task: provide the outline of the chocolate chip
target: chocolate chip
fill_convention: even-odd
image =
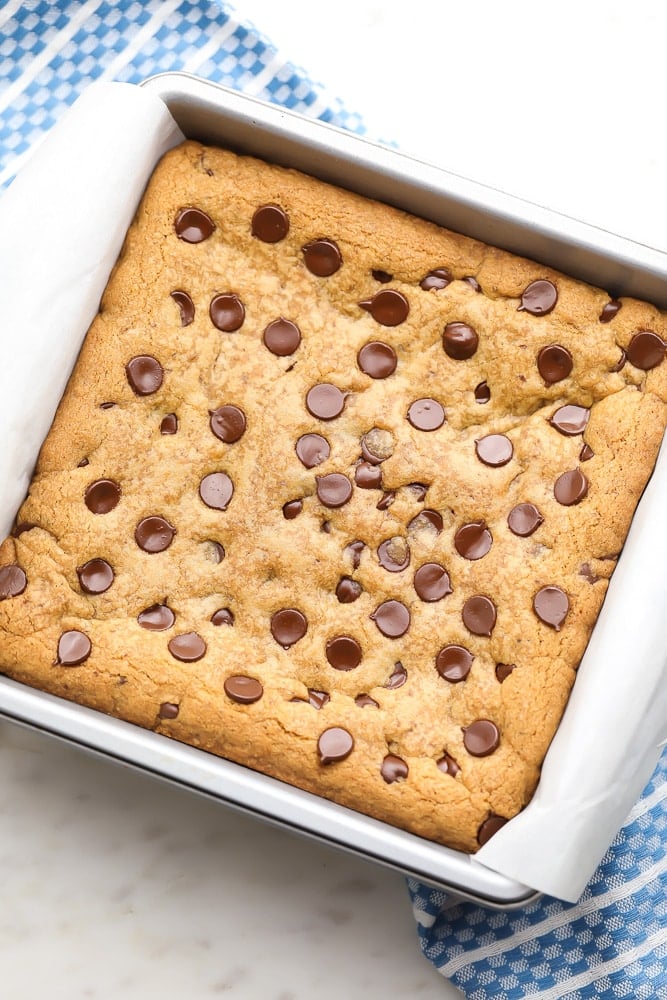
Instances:
[[[172,720],[177,718],[179,714],[179,705],[169,702],[163,702],[160,706],[158,714],[160,719]]]
[[[279,242],[285,238],[289,230],[289,218],[285,211],[276,204],[267,204],[256,208],[252,218],[251,229],[252,235],[264,242],[272,244]]]
[[[443,566],[438,563],[432,562],[421,565],[415,573],[413,582],[415,590],[419,598],[425,602],[436,602],[453,592],[449,575]]]
[[[361,596],[362,588],[358,582],[349,577],[343,576],[338,582],[335,593],[339,602],[345,604],[354,602]]]
[[[191,296],[186,292],[182,290],[174,290],[169,294],[179,308],[180,313],[181,325],[183,327],[190,325],[194,320],[195,314],[195,307]]]
[[[499,683],[503,683],[515,669],[515,665],[513,664],[497,663],[495,669],[495,674]]]
[[[38,525],[32,522],[27,522],[23,521],[16,524],[11,533],[12,537],[17,538],[21,536],[24,533],[38,527]]]
[[[409,313],[409,303],[405,296],[400,292],[393,289],[385,289],[378,292],[371,298],[359,302],[359,306],[369,312],[375,321],[384,326],[391,327],[399,325],[405,321]]]
[[[408,531],[417,531],[426,530],[432,533],[439,534],[443,528],[443,520],[442,516],[438,511],[430,509],[424,509],[409,522],[408,527]]]
[[[303,511],[303,502],[299,499],[296,500],[290,501],[284,504],[282,508],[283,515],[286,520],[293,520]]]
[[[277,643],[287,649],[304,637],[307,631],[308,623],[305,615],[297,609],[291,608],[284,608],[273,613],[270,625],[271,632]]]
[[[410,625],[410,612],[404,604],[396,600],[390,599],[380,604],[370,616],[381,633],[388,638],[399,638],[407,632]]]
[[[330,700],[330,695],[326,692],[308,688],[308,698],[309,704],[317,710],[321,710]]]
[[[261,699],[263,695],[263,686],[257,679],[241,674],[227,677],[224,682],[224,690],[228,697],[233,701],[240,704],[251,704]]]
[[[362,649],[357,640],[352,637],[345,635],[341,635],[330,639],[326,643],[325,651],[327,660],[331,666],[335,669],[343,671],[348,671],[357,667],[361,661],[362,657]]]
[[[78,468],[82,468],[88,466],[89,464],[89,459],[84,457],[77,465]]]
[[[407,485],[407,488],[417,502],[423,502],[428,491],[428,484],[414,482]]]
[[[321,420],[330,420],[339,416],[344,409],[346,394],[333,384],[327,383],[318,383],[309,390],[306,396],[306,406],[311,415]]]
[[[224,293],[216,296],[212,299],[209,308],[209,315],[214,327],[223,332],[234,332],[242,326],[245,318],[245,307],[236,293]]]
[[[539,352],[537,358],[537,366],[541,376],[548,385],[556,383],[568,377],[572,371],[573,365],[572,355],[566,348],[558,344],[552,344],[542,348]]]
[[[627,354],[625,350],[621,348],[621,354],[618,362],[608,370],[613,373],[617,373],[621,371],[625,365],[627,358]]]
[[[112,401],[108,401],[100,404],[100,409],[107,410],[115,407],[116,403]]]
[[[566,404],[555,411],[548,423],[562,434],[566,436],[575,436],[584,432],[588,424],[590,414],[590,410],[585,407],[573,404]]]
[[[582,462],[588,461],[594,457],[594,453],[592,449],[585,441],[579,454],[579,460]]]
[[[205,655],[207,647],[205,641],[197,632],[193,631],[174,636],[168,643],[168,649],[171,655],[176,659],[182,662],[195,662],[201,659]]]
[[[608,323],[615,317],[622,307],[622,303],[619,301],[614,299],[606,303],[601,312],[598,320],[603,323]]]
[[[564,473],[558,477],[554,485],[554,495],[556,499],[561,505],[568,506],[575,505],[581,502],[586,496],[588,492],[588,482],[587,478],[578,468]]]
[[[138,624],[145,629],[152,631],[163,631],[172,627],[175,621],[175,615],[171,608],[164,604],[155,604],[138,613],[137,620]]]
[[[207,475],[201,480],[199,488],[199,494],[203,502],[210,508],[217,510],[225,510],[229,504],[233,496],[234,488],[232,481],[226,473],[222,472],[216,472]]]
[[[163,435],[175,435],[178,430],[178,419],[175,413],[165,414],[160,425],[160,433]]]
[[[373,278],[377,281],[384,284],[391,282],[394,279],[392,274],[381,269],[372,269],[371,272]]]
[[[386,571],[394,573],[400,572],[406,569],[410,561],[410,550],[404,538],[400,536],[395,536],[382,542],[378,547],[377,552],[379,563]]]
[[[477,351],[479,342],[478,334],[473,327],[463,322],[458,321],[448,323],[444,329],[442,339],[444,351],[453,360],[466,360],[472,357]]]
[[[496,814],[492,813],[480,826],[478,830],[477,837],[478,844],[482,846],[490,840],[492,836],[498,832],[509,820]]]
[[[393,503],[395,499],[395,491],[389,491],[385,492],[383,496],[376,506],[376,510],[384,511],[388,509]]]
[[[374,465],[365,461],[358,464],[355,469],[355,482],[358,487],[365,489],[382,489],[382,472],[378,465]]]
[[[486,465],[492,467],[500,467],[506,465],[511,459],[513,455],[513,446],[511,441],[506,435],[493,433],[485,436],[475,441],[475,445],[477,457]]]
[[[178,238],[188,243],[195,244],[201,242],[210,237],[215,229],[215,225],[209,215],[200,209],[193,207],[179,209],[174,222],[175,231]]]
[[[135,531],[135,541],[142,550],[148,553],[158,553],[167,549],[171,544],[176,533],[175,528],[163,517],[154,515],[144,518],[137,525]]]
[[[318,740],[318,749],[320,762],[324,765],[340,762],[348,757],[354,747],[354,740],[351,734],[345,729],[341,727],[333,727],[322,732]]]
[[[437,767],[444,773],[454,777],[460,772],[460,768],[456,761],[449,754],[445,753],[437,762]]]
[[[408,777],[409,769],[408,765],[403,759],[396,755],[392,754],[387,754],[382,761],[381,770],[382,777],[387,784],[391,784],[400,781],[404,780]]]
[[[369,695],[366,693],[361,693],[355,697],[355,704],[359,707],[364,708],[366,707],[379,708],[379,703]]]
[[[544,519],[537,507],[531,503],[522,503],[515,506],[508,515],[507,522],[510,529],[514,534],[520,537],[528,537],[543,523]]]
[[[481,293],[481,286],[475,277],[471,275],[465,276],[462,280],[466,283],[477,293]]]
[[[589,563],[582,563],[579,570],[579,575],[585,578],[589,584],[593,584],[598,581],[599,577],[594,573]]]
[[[349,479],[344,475],[340,473],[331,473],[326,475],[316,477],[316,490],[318,498],[323,505],[329,508],[337,508],[342,506],[350,500],[352,493],[352,485]]]
[[[346,546],[343,552],[343,555],[351,559],[353,569],[356,569],[360,566],[361,554],[366,546],[364,542],[360,540],[355,540]]]
[[[666,347],[665,343],[654,331],[642,330],[634,334],[627,349],[627,358],[633,366],[641,370],[650,370],[661,364],[665,357]]]
[[[407,681],[407,671],[402,662],[397,661],[389,678],[384,687],[391,690],[395,690],[403,686]]]
[[[451,644],[443,647],[438,653],[435,659],[436,670],[441,677],[451,683],[458,683],[466,679],[471,669],[474,657],[466,648],[455,644]]]
[[[535,316],[543,316],[551,312],[557,303],[558,295],[556,286],[550,281],[546,279],[539,279],[530,283],[522,293],[519,311],[524,310]]]
[[[378,428],[373,428],[361,438],[361,452],[364,460],[373,464],[380,464],[389,458],[393,453],[394,440],[391,432]]]
[[[487,637],[491,635],[496,623],[496,608],[493,602],[486,595],[476,595],[467,599],[462,610],[463,623],[472,634]]]
[[[391,346],[381,341],[371,341],[361,348],[357,356],[357,362],[361,371],[375,379],[385,379],[395,372],[397,364],[397,354]]]
[[[218,564],[224,560],[225,556],[225,550],[222,544],[216,541],[209,539],[200,544],[203,551],[204,558],[211,563]]]
[[[443,425],[445,421],[445,411],[443,407],[437,400],[430,398],[421,398],[416,400],[410,405],[407,415],[407,419],[414,428],[423,431],[434,431]]]
[[[479,404],[483,405],[489,402],[491,397],[490,389],[486,381],[483,381],[476,386],[474,392],[475,401]]]
[[[25,591],[27,584],[27,577],[24,570],[17,564],[11,564],[0,567],[0,601],[18,596]]]
[[[109,479],[100,479],[89,484],[86,488],[84,495],[84,501],[89,510],[94,514],[100,515],[108,513],[116,507],[120,500],[121,494],[121,486],[116,482]]]
[[[540,589],[535,595],[533,601],[534,612],[541,621],[559,631],[569,611],[569,599],[562,589],[553,585],[548,585]]]
[[[445,268],[436,268],[425,275],[420,282],[420,287],[426,291],[444,289],[453,280],[450,272]]]
[[[342,255],[336,243],[332,240],[324,238],[311,241],[302,247],[305,266],[314,275],[320,277],[328,277],[338,271],[342,264]]]
[[[62,633],[58,643],[56,664],[63,666],[78,666],[89,658],[92,648],[91,641],[86,634],[78,630],[69,630]]]
[[[487,719],[478,719],[463,729],[463,740],[465,748],[472,756],[481,757],[488,756],[498,748],[500,741],[500,733],[495,723]]]
[[[328,459],[330,452],[330,446],[327,440],[319,434],[310,433],[301,436],[296,442],[295,449],[297,456],[303,465],[307,468],[311,468],[315,467]]]
[[[159,390],[163,382],[164,370],[156,358],[148,355],[140,355],[132,358],[125,366],[127,379],[133,391],[140,396],[145,396],[153,394]]]
[[[466,523],[457,530],[454,539],[455,549],[463,558],[473,561],[483,558],[489,551],[493,541],[491,533],[487,527],[484,520]]]
[[[104,593],[110,588],[114,581],[114,572],[110,564],[105,560],[101,558],[95,558],[88,561],[76,570],[79,580],[81,588],[85,593],[93,595]]]
[[[211,623],[215,626],[233,626],[235,619],[234,615],[230,609],[226,608],[220,608],[214,612],[210,619]]]
[[[237,406],[232,404],[227,404],[209,412],[210,418],[210,428],[214,435],[224,442],[229,444],[237,442],[244,434],[247,426],[244,411]]]
[[[301,336],[299,328],[295,323],[287,319],[281,317],[268,324],[263,333],[263,342],[267,349],[276,356],[283,357],[293,354],[297,349],[301,341]]]

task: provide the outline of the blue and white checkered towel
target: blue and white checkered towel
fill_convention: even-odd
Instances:
[[[578,903],[567,904],[546,896],[521,909],[502,913],[465,903],[412,881],[408,882],[423,951],[427,958],[471,1000],[499,1000],[539,996],[541,1000],[627,998],[634,1000],[667,1000],[667,760],[664,756],[645,792]],[[363,121],[295,67],[251,26],[240,23],[225,4],[207,0],[75,0],[0,0],[0,187],[7,186],[29,152],[90,82],[100,79],[136,82],[159,72],[181,69],[357,132],[363,132]]]

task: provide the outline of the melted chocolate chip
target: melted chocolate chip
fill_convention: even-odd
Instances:
[[[159,390],[163,382],[164,370],[156,358],[146,355],[141,355],[132,358],[125,367],[127,379],[132,389],[136,395],[145,396],[153,394]]]
[[[137,617],[138,624],[145,629],[152,631],[163,631],[172,627],[175,621],[175,615],[171,608],[164,604],[155,604],[141,611]]]
[[[477,351],[479,342],[478,334],[473,327],[463,322],[449,322],[444,329],[442,339],[444,351],[452,360],[466,360],[472,357]]]
[[[384,326],[393,327],[399,325],[405,321],[409,313],[409,302],[403,294],[393,289],[385,289],[378,292],[371,298],[359,302],[359,306],[370,313],[374,320]]]
[[[594,453],[592,449],[588,444],[584,442],[581,449],[579,456],[579,460],[582,462],[588,461],[594,457]]]
[[[308,625],[306,617],[300,610],[292,608],[284,608],[273,613],[270,625],[271,633],[278,644],[287,650],[306,635]]]
[[[498,748],[500,741],[500,734],[498,728],[491,720],[479,719],[463,729],[463,740],[465,748],[472,756],[481,757],[488,756]]]
[[[317,710],[321,710],[330,700],[330,695],[326,692],[308,688],[308,701],[311,706]]]
[[[181,325],[183,327],[190,325],[194,320],[195,316],[195,307],[191,296],[186,292],[182,290],[174,290],[169,294],[179,308],[180,313]]]
[[[454,542],[456,550],[463,558],[473,561],[483,558],[489,551],[493,541],[492,536],[483,520],[468,523],[461,526],[455,534]]]
[[[466,283],[477,293],[481,293],[481,286],[475,277],[470,275],[471,276],[465,276],[462,280]]]
[[[0,567],[0,601],[16,597],[25,591],[27,584],[27,577],[24,570],[17,564],[11,564]]]
[[[442,516],[438,511],[430,509],[424,509],[409,522],[408,527],[409,531],[429,530],[439,534],[443,528],[443,520]]]
[[[575,505],[581,502],[586,496],[588,492],[588,482],[587,478],[578,468],[564,473],[558,477],[554,485],[554,495],[556,499],[561,505],[568,506]]]
[[[361,596],[362,588],[358,582],[349,577],[344,576],[338,582],[335,593],[339,602],[345,604],[354,602]]]
[[[598,581],[599,577],[594,573],[589,563],[582,563],[579,570],[579,575],[586,579],[589,584],[593,584]]]
[[[150,516],[141,520],[137,525],[135,531],[135,541],[142,550],[148,553],[158,553],[167,549],[171,544],[176,533],[175,529],[167,520],[160,516]]]
[[[282,508],[283,515],[286,520],[292,520],[299,516],[303,509],[303,501],[297,498],[296,500],[290,501],[284,504]]]
[[[241,674],[227,677],[224,682],[224,690],[228,697],[233,701],[240,704],[251,704],[261,699],[263,695],[263,686],[257,679]]]
[[[197,632],[193,631],[174,636],[168,643],[168,649],[171,655],[176,659],[182,662],[195,662],[201,659],[205,655],[207,647],[205,641]]]
[[[391,282],[394,279],[392,274],[381,269],[372,269],[371,273],[373,278],[377,281],[384,284]]]
[[[329,508],[337,508],[342,506],[348,502],[352,495],[352,485],[349,479],[344,475],[340,473],[331,473],[326,475],[316,477],[316,490],[318,498],[323,505]]]
[[[599,317],[599,321],[603,323],[608,323],[616,316],[622,307],[622,303],[619,301],[614,299],[605,304]]]
[[[528,537],[543,523],[544,519],[537,507],[530,503],[522,503],[515,506],[510,512],[507,519],[508,526],[513,533],[520,537]]]
[[[395,491],[389,491],[385,492],[383,496],[376,506],[376,510],[384,511],[388,509],[393,503],[395,499]]]
[[[499,683],[503,683],[515,669],[515,665],[513,664],[497,663],[495,669],[495,675]]]
[[[108,513],[116,507],[120,500],[121,494],[121,489],[118,483],[109,479],[100,479],[89,484],[86,489],[84,495],[84,501],[89,510],[94,514],[100,515]]]
[[[175,231],[178,238],[188,243],[195,244],[201,242],[210,237],[215,229],[215,225],[210,217],[203,210],[193,207],[179,209],[174,222]]]
[[[410,548],[401,536],[396,536],[382,542],[378,547],[377,552],[379,563],[386,571],[394,573],[400,572],[406,569],[410,561]]]
[[[437,400],[430,398],[420,398],[412,403],[408,409],[407,418],[410,423],[415,429],[423,431],[435,431],[445,423],[445,411],[443,407]]]
[[[537,367],[544,381],[549,385],[556,383],[568,377],[572,371],[573,365],[572,355],[566,348],[558,344],[552,344],[540,349],[537,358]]]
[[[245,307],[236,293],[224,293],[216,296],[212,299],[209,308],[209,315],[214,327],[223,332],[234,332],[242,326],[245,318]]]
[[[360,540],[355,540],[346,546],[343,552],[343,555],[351,559],[353,569],[356,569],[360,566],[361,554],[366,546],[364,542]]]
[[[462,610],[463,623],[472,634],[480,636],[491,636],[496,623],[496,608],[493,602],[486,595],[476,595],[467,599]]]
[[[319,434],[303,434],[296,442],[295,449],[297,456],[303,465],[307,468],[311,468],[315,467],[328,459],[330,452],[330,446],[327,440]]]
[[[479,404],[483,405],[489,402],[491,397],[490,389],[486,381],[483,381],[476,386],[474,392],[475,401]]]
[[[301,336],[299,328],[295,323],[287,319],[281,317],[268,324],[263,333],[263,342],[267,349],[276,356],[285,357],[295,353],[301,341]]]
[[[455,644],[451,644],[443,647],[438,653],[435,660],[436,670],[441,677],[451,683],[458,683],[466,679],[471,669],[474,657],[466,648]]]
[[[665,343],[654,331],[642,330],[634,334],[627,349],[627,358],[634,367],[646,371],[654,368],[661,364],[665,357],[666,347]]]
[[[91,642],[88,636],[84,633],[78,630],[69,630],[62,633],[58,643],[56,664],[69,667],[78,666],[88,659],[92,650]]]
[[[548,423],[562,434],[566,436],[575,436],[584,432],[588,424],[590,414],[590,410],[585,407],[573,404],[566,404],[555,411]]]
[[[331,666],[335,669],[343,671],[348,671],[357,667],[361,661],[362,657],[362,649],[358,641],[352,637],[343,635],[329,639],[326,643],[325,651],[327,660]]]
[[[379,428],[373,428],[361,438],[360,446],[363,459],[371,464],[378,465],[389,458],[393,452],[393,437],[390,432]]]
[[[543,316],[551,312],[557,303],[558,295],[556,286],[550,281],[546,279],[538,279],[527,286],[521,296],[521,303],[518,308],[536,316]]]
[[[251,229],[252,235],[264,242],[272,244],[279,242],[285,238],[289,230],[289,218],[284,210],[275,204],[268,204],[257,207],[252,218]]]
[[[345,729],[341,727],[333,727],[323,731],[318,740],[318,749],[320,762],[324,765],[340,762],[348,757],[354,747],[354,740],[351,734]]]
[[[226,608],[216,609],[210,619],[211,623],[215,626],[233,626],[235,619],[234,615],[230,609]]]
[[[408,765],[403,759],[393,754],[389,754],[384,757],[381,767],[381,775],[385,782],[389,784],[404,780],[408,777],[409,769]]]
[[[438,268],[429,272],[420,280],[420,288],[426,291],[444,289],[452,280],[452,274],[445,268]]]
[[[563,623],[569,610],[569,599],[563,590],[556,586],[550,585],[542,588],[535,594],[533,601],[534,612],[541,621],[558,631]]]
[[[391,690],[397,689],[403,686],[407,680],[407,671],[402,662],[399,661],[395,663],[393,671],[384,687]]]
[[[160,425],[160,433],[167,436],[176,434],[178,430],[178,419],[175,413],[165,414]]]
[[[480,826],[477,833],[477,840],[479,845],[482,846],[490,840],[492,836],[496,834],[508,821],[506,818],[492,813]]]
[[[160,705],[158,715],[160,719],[171,720],[176,719],[179,714],[179,705],[169,702],[165,702]]]
[[[246,429],[246,418],[243,410],[233,404],[227,404],[209,412],[210,418],[210,428],[214,435],[224,442],[229,444],[237,442],[243,435]]]
[[[428,491],[428,485],[421,483],[414,482],[407,485],[407,488],[417,502],[423,502]]]
[[[475,445],[477,457],[486,465],[490,467],[500,467],[506,465],[511,459],[513,455],[513,446],[511,440],[503,434],[489,434],[475,441]]]
[[[381,633],[388,638],[399,638],[408,631],[410,624],[410,612],[404,604],[396,600],[390,599],[380,604],[370,616]]]
[[[437,762],[437,767],[444,773],[454,777],[460,772],[460,768],[456,761],[449,754],[445,753]]]
[[[355,697],[355,704],[359,707],[364,708],[366,707],[379,708],[379,703],[369,695],[366,693],[361,693]]]
[[[375,379],[385,379],[395,372],[397,364],[397,354],[391,346],[381,341],[372,341],[362,347],[357,356],[357,362],[361,371]]]
[[[618,362],[608,370],[613,373],[617,373],[621,371],[625,365],[627,360],[627,354],[625,350],[621,348],[621,354]]]
[[[361,488],[366,489],[382,489],[382,472],[378,465],[374,465],[368,462],[360,462],[355,469],[355,484]]]
[[[318,383],[309,390],[306,396],[306,406],[311,415],[321,420],[330,420],[339,416],[344,409],[346,394],[333,384],[327,383]]]
[[[232,498],[234,490],[233,482],[227,474],[223,472],[210,473],[202,479],[199,488],[199,494],[203,502],[210,508],[217,510],[226,510]]]
[[[27,522],[23,521],[16,524],[11,533],[12,537],[17,538],[24,533],[38,527],[38,525],[32,522]]]
[[[114,572],[110,564],[105,560],[101,558],[96,558],[90,560],[76,570],[79,580],[81,588],[85,593],[93,595],[101,594],[105,592],[110,588],[114,581]]]
[[[325,238],[311,241],[302,247],[305,266],[314,275],[320,277],[329,277],[338,271],[342,264],[342,256],[337,244],[333,241]]]
[[[449,575],[443,566],[437,563],[426,563],[419,567],[415,573],[413,582],[415,590],[419,598],[425,602],[436,602],[453,592]]]

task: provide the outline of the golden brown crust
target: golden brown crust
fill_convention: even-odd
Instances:
[[[39,460],[32,487],[16,521],[33,525],[0,547],[0,567],[20,566],[28,578],[24,592],[0,600],[0,668],[19,680],[211,751],[466,852],[478,848],[477,831],[490,814],[510,818],[530,799],[634,511],[653,465],[667,419],[667,364],[645,371],[630,363],[613,370],[639,330],[667,337],[665,317],[649,305],[627,299],[609,322],[599,321],[609,295],[547,269],[299,174],[189,142],[165,156],[150,183]],[[317,499],[318,477],[338,472],[354,483],[363,435],[380,428],[382,489],[353,487],[350,501],[332,509]],[[336,241],[344,264],[328,277],[316,277],[305,267],[302,246],[320,237]],[[264,242],[250,231],[254,211],[265,204],[279,204],[289,216],[289,233],[277,243]],[[129,383],[124,365],[139,354],[157,358],[165,374],[158,391],[138,396]],[[385,326],[358,304],[389,288],[402,294],[410,307],[404,322]],[[158,514],[177,530],[168,549],[149,555],[134,542],[137,522]],[[185,205],[207,212],[217,226],[210,237],[194,245],[176,237],[173,219]],[[358,366],[358,350],[372,340],[391,344],[398,358],[395,373],[372,379]],[[236,443],[224,443],[209,430],[209,413],[228,403],[244,410],[248,428]],[[309,623],[304,637],[286,650],[271,636],[271,615],[282,608],[298,608]],[[569,598],[569,613],[558,630],[537,618],[533,597],[544,586],[558,586]],[[278,357],[262,343],[265,326],[281,316],[298,324],[302,338],[296,352]],[[425,563],[438,563],[448,572],[452,591],[435,602],[421,600],[414,587],[414,572]],[[410,628],[399,638],[384,637],[370,616],[381,602],[398,599],[411,611]],[[303,402],[310,387],[332,382],[346,394],[341,416],[322,421]],[[491,636],[473,635],[461,617],[465,601],[476,594],[492,599],[498,614]],[[234,333],[216,330],[208,311],[213,297],[236,294],[246,308],[244,322]],[[443,328],[454,321],[474,327],[480,342],[470,358],[455,360],[443,350]],[[322,765],[316,748],[321,731],[339,726],[354,736],[354,750],[343,760]],[[437,653],[447,645],[463,646],[473,657],[466,679],[450,683],[435,668]],[[210,508],[199,496],[201,477],[221,471],[232,479],[235,491],[225,511]],[[538,370],[538,352],[554,343],[573,357],[572,375],[550,384]],[[455,547],[458,528],[483,520],[492,542],[482,558],[464,558]],[[426,396],[443,404],[447,420],[434,431],[417,430],[406,417],[411,403]],[[113,584],[97,597],[84,593],[76,570],[93,558],[113,566]],[[500,746],[484,757],[466,750],[465,730],[479,718],[495,722]],[[86,488],[102,478],[120,484],[120,501],[108,513],[92,513],[83,501]],[[361,661],[349,670],[333,669],[325,654],[328,639],[351,635],[360,646]],[[528,284],[547,279],[557,290],[557,305],[545,316],[519,308]],[[317,467],[306,468],[295,454],[296,439],[312,432],[328,438],[331,455]],[[91,652],[78,666],[57,664],[59,638],[66,629],[85,633]],[[491,467],[478,459],[475,442],[489,434],[505,435],[514,450],[507,464]],[[261,681],[264,694],[254,703],[240,704],[225,693],[224,680],[239,673]],[[521,502],[534,504],[543,519],[531,535],[522,538],[508,528],[508,513]],[[578,470],[586,476],[587,495],[566,507],[553,494],[559,475]],[[549,421],[568,402],[591,411],[584,432],[561,434]],[[194,663],[170,654],[168,641],[190,631],[203,638],[207,652]],[[176,619],[165,631],[148,631],[136,619],[152,605],[169,605]],[[390,539],[395,560],[410,550],[408,568],[394,573],[381,566],[376,549]],[[388,783],[380,771],[387,754],[407,764],[407,777]],[[453,280],[444,288],[423,290],[419,281],[436,268],[447,268]],[[335,597],[341,576],[357,580],[362,594],[349,604]],[[186,291],[194,303],[194,321],[185,327],[172,291]],[[173,412],[179,420],[176,434],[160,433],[162,419]],[[219,608],[233,611],[234,625],[211,623]],[[460,768],[454,777],[437,765],[446,752]],[[282,505],[299,500],[303,510],[287,520]],[[320,708],[310,704],[308,689],[330,696]],[[422,515],[424,509],[439,512],[442,530]],[[349,544],[364,541],[356,569]],[[490,401],[476,400],[475,389],[486,382]],[[515,667],[501,683],[496,665]],[[363,693],[377,705],[357,705]]]

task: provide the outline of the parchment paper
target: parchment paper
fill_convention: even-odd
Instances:
[[[92,85],[46,139],[0,201],[0,538],[8,533],[27,488],[38,453],[150,173],[162,153],[183,138],[161,101],[138,87],[118,83]],[[662,515],[667,496],[667,447],[663,447],[656,470],[638,509],[562,723],[547,756],[537,794],[521,815],[502,828],[476,856],[478,862],[537,889],[570,901],[577,899],[651,774],[667,735],[667,584],[667,536]]]

